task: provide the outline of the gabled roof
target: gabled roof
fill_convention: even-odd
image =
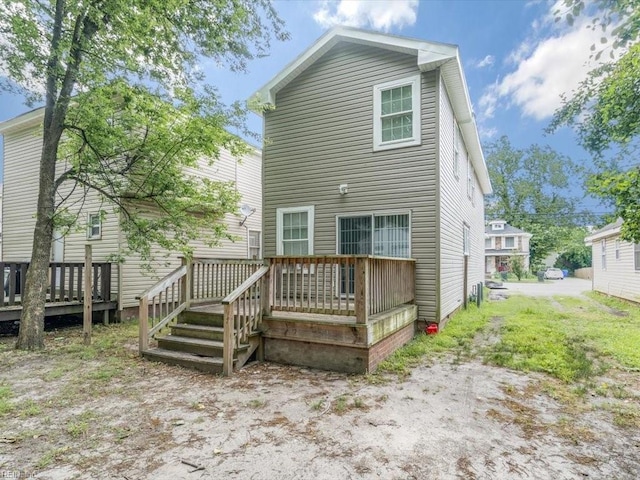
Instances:
[[[341,42],[357,43],[416,56],[417,68],[422,72],[431,71],[440,68],[442,78],[446,86],[457,121],[478,177],[480,185],[484,194],[493,193],[478,134],[467,86],[459,55],[458,46],[450,44],[431,42],[346,27],[334,27],[323,35],[311,46],[256,92],[253,97],[260,105],[277,106],[277,93],[292,81],[334,46]],[[255,106],[254,111],[261,116],[262,111]]]
[[[490,225],[485,226],[485,234],[488,235],[504,236],[505,235],[523,235],[531,237],[533,235],[529,233],[517,228],[510,225],[505,222],[501,221],[493,221],[488,224],[495,223],[504,223],[504,229],[496,230],[492,230]]]
[[[612,236],[619,235],[623,221],[620,217],[616,221],[609,224],[600,229],[595,231],[585,238],[585,244],[590,245],[593,241]]]

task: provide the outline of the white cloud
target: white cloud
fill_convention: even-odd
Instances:
[[[380,0],[323,0],[313,16],[315,21],[323,27],[328,27],[339,25],[358,27],[371,27],[377,30],[388,31],[394,27],[401,28],[405,26],[415,24],[417,17],[417,12],[419,4],[419,0],[396,0],[392,1]]]
[[[592,19],[585,16],[569,28],[563,21],[550,29],[553,17],[550,12],[543,19],[534,22],[533,29],[536,36],[540,36],[545,33],[543,37],[526,39],[511,52],[504,63],[511,70],[494,84],[486,88],[479,102],[480,118],[491,118],[497,109],[516,106],[522,110],[523,115],[539,120],[551,117],[557,108],[561,107],[561,94],[570,94],[597,64],[592,60],[590,48],[592,44],[599,44],[601,34],[588,27]],[[540,24],[546,24],[548,28],[541,29]],[[549,11],[554,11],[555,5]]]
[[[474,65],[478,68],[483,68],[493,66],[495,62],[495,57],[492,55],[487,55],[481,60],[479,61]]]
[[[497,135],[498,131],[497,128],[493,127],[485,127],[481,125],[478,128],[478,132],[481,140],[489,140],[493,138]]]

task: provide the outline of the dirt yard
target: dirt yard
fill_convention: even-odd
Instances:
[[[526,374],[483,364],[476,353],[496,341],[501,326],[498,317],[474,340],[470,352],[455,351],[426,359],[407,376],[388,374],[356,376],[270,364],[252,364],[230,379],[203,375],[138,359],[135,350],[135,327],[127,327],[127,347],[118,346],[122,333],[109,337],[111,329],[89,351],[80,346],[79,330],[49,333],[47,353],[22,353],[11,350],[12,338],[0,340],[0,478],[85,479],[379,479],[640,479],[640,430],[616,423],[616,413],[640,399],[640,373],[613,368],[593,381],[597,393],[577,397],[573,387],[543,374]]]

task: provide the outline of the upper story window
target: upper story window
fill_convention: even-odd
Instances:
[[[489,238],[485,238],[485,248],[488,249],[494,249],[494,238],[492,237],[487,237]]]
[[[458,124],[454,118],[454,149],[453,168],[453,172],[456,179],[459,179],[460,175],[460,158],[461,140],[461,136]]]
[[[313,238],[314,206],[307,206],[305,207],[279,208],[276,212],[277,232],[277,240],[276,251],[278,255],[286,255],[293,256],[313,254]]]
[[[602,270],[606,270],[606,239],[601,240],[601,266]]]
[[[500,222],[498,223],[491,223],[491,226],[492,230],[504,230],[504,228],[505,224]]]
[[[469,256],[470,254],[470,227],[465,222],[463,225],[463,255],[465,256]]]
[[[515,237],[511,236],[509,237],[505,237],[505,241],[504,248],[507,249],[512,249],[516,247],[515,242]]]
[[[420,144],[420,74],[416,76],[374,86],[374,138],[373,147],[374,151]]]
[[[101,215],[98,213],[94,214],[88,214],[87,231],[87,239],[101,239]]]

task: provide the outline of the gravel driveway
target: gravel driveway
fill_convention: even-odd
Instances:
[[[575,296],[579,296],[585,292],[592,290],[592,284],[591,280],[587,280],[569,277],[562,280],[546,280],[543,282],[528,283],[505,282],[506,292],[516,292],[531,296],[551,296],[556,295]],[[497,292],[501,290],[494,290]]]

